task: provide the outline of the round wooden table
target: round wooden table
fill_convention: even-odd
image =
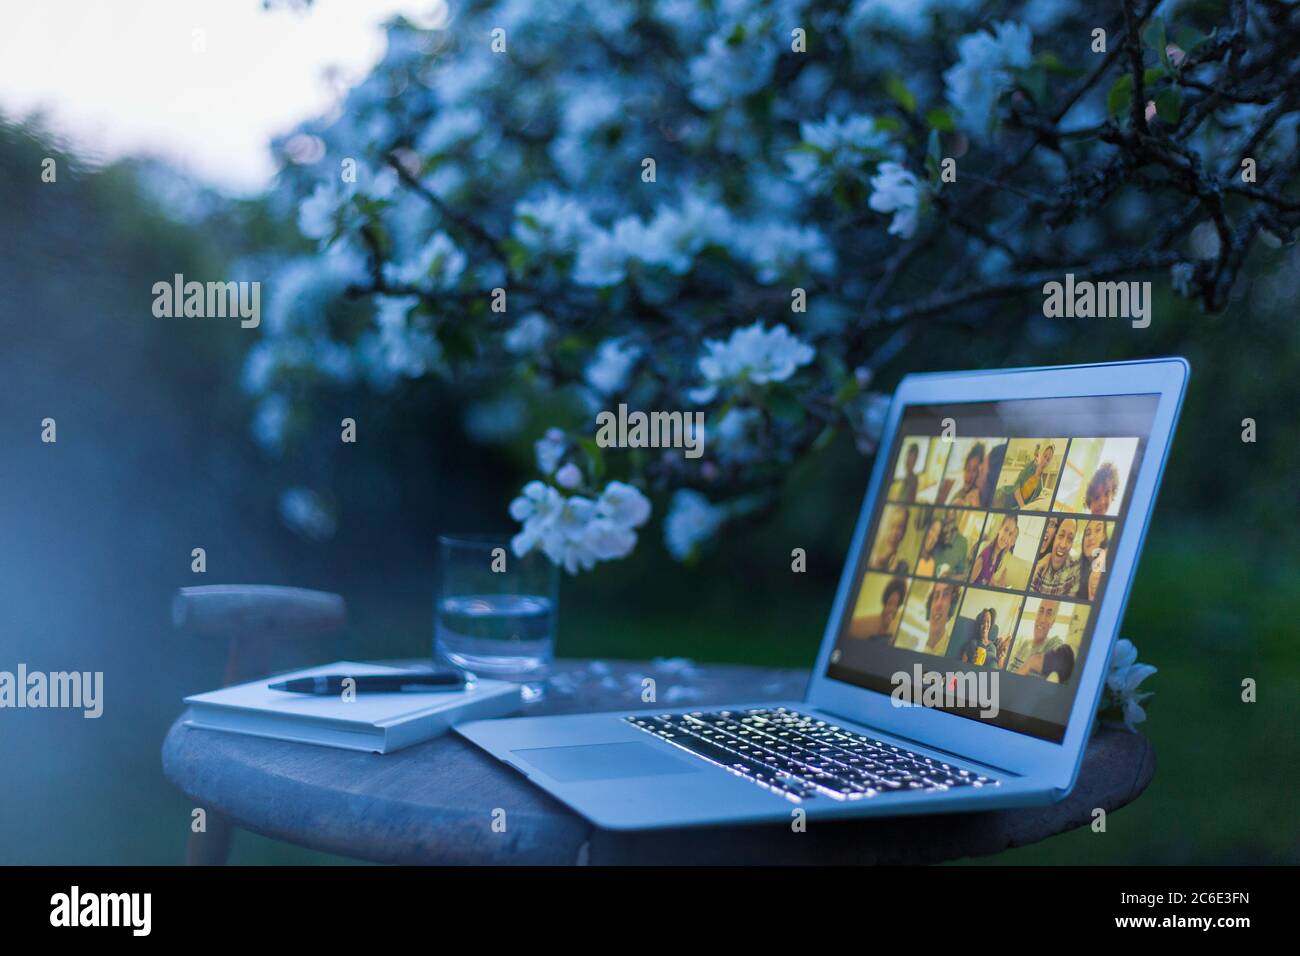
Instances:
[[[1092,735],[1076,789],[1060,804],[1020,809],[831,822],[811,821],[802,834],[780,825],[621,833],[598,830],[511,769],[452,733],[392,754],[378,755],[193,728],[176,721],[165,739],[162,754],[165,775],[200,807],[226,815],[239,827],[298,845],[377,862],[413,864],[866,864],[929,863],[997,853],[1092,823],[1094,807],[1112,811],[1136,799],[1153,777],[1156,756],[1145,736],[1102,728]],[[807,672],[669,661],[650,662],[557,661],[545,699],[526,708],[525,714],[641,710],[642,678],[655,678],[658,704],[667,708],[701,706],[747,700],[802,699]],[[506,831],[492,827],[496,810],[505,810]]]

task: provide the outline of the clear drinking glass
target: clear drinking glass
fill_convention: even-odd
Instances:
[[[434,657],[483,677],[520,682],[525,701],[541,697],[547,672],[554,654],[558,568],[542,554],[535,552],[516,558],[506,537],[461,535],[439,537],[439,585],[435,600]]]

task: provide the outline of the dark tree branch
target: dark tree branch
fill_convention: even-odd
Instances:
[[[1135,9],[1134,0],[1123,0],[1123,9],[1125,25],[1124,45],[1129,59],[1129,68],[1132,79],[1131,121],[1134,130],[1145,132],[1147,128],[1147,122],[1145,116],[1146,106],[1144,69],[1140,34],[1141,24],[1146,17],[1139,17]]]

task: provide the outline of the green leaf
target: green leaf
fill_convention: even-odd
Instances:
[[[927,173],[932,183],[938,183],[940,175],[941,153],[941,139],[937,129],[931,129],[929,136],[924,164]]]
[[[1166,70],[1171,69],[1166,50],[1167,44],[1165,23],[1161,20],[1153,19],[1144,30],[1142,39],[1145,45],[1155,49]]]
[[[1173,125],[1178,122],[1181,111],[1181,92],[1175,88],[1166,88],[1157,93],[1154,98],[1157,115],[1162,122]]]
[[[834,352],[824,349],[818,354],[819,361],[829,380],[834,383],[842,382],[848,375],[847,368],[842,358]]]
[[[587,436],[581,436],[576,440],[591,462],[591,476],[593,483],[598,482],[603,477],[605,470],[605,461],[603,451],[594,438]]]
[[[1125,73],[1118,78],[1109,90],[1107,97],[1107,113],[1112,116],[1118,115],[1131,101],[1133,89],[1133,83],[1131,74]]]
[[[477,353],[477,342],[467,327],[454,321],[448,321],[440,325],[436,333],[437,338],[449,360],[455,361],[473,359]]]
[[[526,273],[528,264],[532,257],[530,250],[512,237],[507,237],[502,240],[501,244],[509,270],[512,275],[520,276]]]
[[[1059,56],[1053,51],[1044,51],[1037,56],[1036,62],[1045,72],[1066,76],[1077,76],[1082,75],[1086,72],[1083,68],[1072,67],[1063,62]]]
[[[946,133],[954,132],[957,128],[951,115],[947,110],[940,108],[935,108],[930,110],[926,114],[926,120],[928,125],[934,130]]]
[[[797,427],[803,424],[805,417],[805,412],[793,390],[783,385],[774,385],[768,390],[765,404],[774,417]]]
[[[381,257],[386,258],[391,254],[392,244],[387,230],[381,222],[376,219],[367,223],[367,227],[377,247]]]
[[[814,441],[812,447],[813,452],[822,452],[833,443],[838,434],[838,429],[836,426],[827,424]]]
[[[915,95],[910,91],[899,77],[892,75],[885,80],[885,87],[887,94],[908,113],[912,113],[916,111],[917,104]]]
[[[1175,42],[1185,53],[1189,53],[1210,40],[1214,33],[1207,35],[1201,33],[1195,29],[1183,24],[1175,29]]]
[[[1045,69],[1037,66],[1019,71],[1018,83],[1024,91],[1028,93],[1036,104],[1041,104],[1045,102],[1047,94],[1047,73]]]

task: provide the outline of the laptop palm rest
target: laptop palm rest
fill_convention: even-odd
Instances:
[[[644,743],[634,742],[613,743],[535,748],[509,751],[512,756],[559,782],[579,782],[700,772],[704,768]]]

